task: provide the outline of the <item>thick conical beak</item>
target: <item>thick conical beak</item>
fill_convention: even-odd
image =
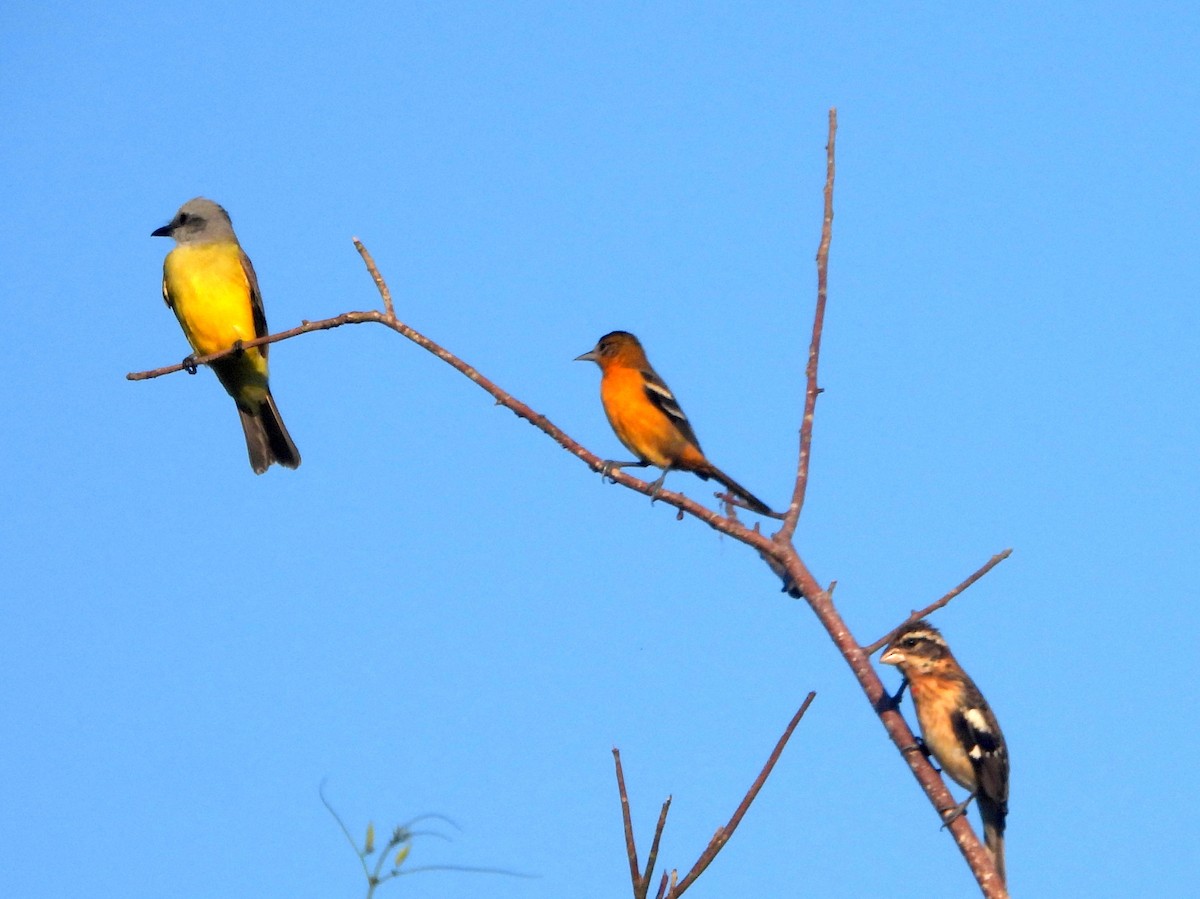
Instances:
[[[895,648],[891,648],[884,652],[880,657],[879,661],[884,664],[897,665],[904,660],[904,656],[901,651]]]
[[[572,361],[587,361],[598,362],[597,351],[593,349],[577,357]]]
[[[151,232],[151,236],[171,236],[172,230],[171,223],[167,224]]]

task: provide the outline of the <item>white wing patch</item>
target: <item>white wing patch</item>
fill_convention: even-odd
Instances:
[[[964,717],[970,726],[977,731],[983,733],[990,733],[990,729],[985,716],[981,710],[977,708],[970,708],[964,712]]]
[[[683,416],[672,393],[666,386],[649,379],[647,379],[645,383],[646,390],[657,395],[665,406],[669,407],[676,414]]]

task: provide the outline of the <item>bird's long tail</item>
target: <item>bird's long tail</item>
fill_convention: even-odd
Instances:
[[[995,867],[1002,881],[1006,881],[1004,840],[1005,820],[1007,812],[1006,804],[999,804],[980,795],[977,800],[983,823],[985,842],[993,857]]]
[[[273,462],[294,470],[300,465],[301,457],[284,424],[272,395],[268,390],[264,400],[249,411],[238,404],[238,409],[246,440],[251,465],[256,474],[263,474]]]
[[[704,478],[711,477],[719,482],[730,491],[740,497],[750,509],[761,514],[774,514],[770,507],[763,502],[729,476],[711,464],[706,462],[706,467],[693,469],[695,473]]]

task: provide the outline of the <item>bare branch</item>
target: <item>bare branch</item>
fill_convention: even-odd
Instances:
[[[663,803],[655,829],[651,847],[647,860],[645,871],[642,877],[643,888],[642,897],[646,895],[650,880],[656,865],[660,843],[669,809],[673,798],[669,795]]]
[[[396,317],[392,297],[389,289],[376,266],[372,256],[357,237],[353,237],[352,240],[374,281],[383,301],[386,318],[391,322],[396,322]]]
[[[821,237],[816,257],[818,288],[806,374],[805,408],[800,431],[800,447],[797,473],[792,499],[779,534],[781,541],[790,541],[796,529],[805,498],[810,464],[812,433],[817,397],[821,391],[818,384],[818,364],[827,296],[828,258],[832,235],[833,210],[833,193],[835,174],[835,148],[837,125],[837,112],[834,108],[829,110],[829,122],[827,146],[827,170],[824,191],[824,211]]]
[[[785,729],[761,771],[737,807],[728,824],[718,829],[688,874],[676,883],[677,871],[663,872],[655,899],[677,899],[704,871],[731,837],[773,769],[789,739],[815,697],[816,693],[810,692]],[[651,848],[645,870],[641,871],[638,863],[629,804],[619,752],[614,748],[618,789],[620,796],[632,885],[635,899],[646,899],[650,881],[656,864],[659,847],[672,799],[668,797],[663,804],[655,829]]]
[[[985,575],[994,567],[1011,555],[1013,549],[1009,548],[995,555],[987,562],[966,579],[935,602],[920,610],[911,612],[907,619],[882,637],[865,647],[864,651],[868,656],[873,654],[889,643],[894,636],[904,627],[948,605],[951,601]]]
[[[655,899],[665,899],[668,886],[670,882],[671,872],[664,871],[660,879],[659,887],[656,893]]]
[[[806,495],[816,400],[821,391],[818,381],[818,365],[827,295],[828,258],[832,232],[837,112],[830,109],[822,234],[817,254],[818,288],[807,367],[804,417],[800,429],[800,449],[793,495],[779,531],[770,538],[742,524],[735,518],[707,508],[677,492],[656,489],[650,484],[616,469],[607,473],[610,480],[678,509],[680,519],[685,513],[755,549],[792,595],[804,598],[846,661],[891,738],[936,810],[953,806],[952,795],[922,753],[911,751],[917,741],[870,663],[870,656],[888,637],[866,648],[860,646],[832,602],[831,591],[820,586],[797,551],[793,539]],[[350,312],[240,344],[221,353],[187,359],[182,364],[126,375],[131,380],[144,380],[205,364],[254,346],[270,344],[309,332],[368,322],[384,324],[456,369],[520,418],[525,419],[595,471],[603,474],[606,462],[580,445],[545,417],[507,393],[455,355],[396,318],[389,289],[362,243],[354,242],[383,299],[384,311]],[[947,827],[987,897],[1007,896],[989,855],[971,829],[966,816],[960,816]],[[631,873],[637,899],[645,899],[651,869],[639,873],[626,792],[618,752],[614,749]],[[1009,554],[1006,550],[936,603],[910,616],[910,621],[945,605]],[[665,803],[656,842],[667,813]],[[695,881],[690,873],[682,885]]]
[[[296,328],[244,342],[217,353],[189,358],[182,363],[153,370],[127,374],[128,380],[145,380],[188,369],[236,354],[252,347],[281,341],[315,331],[326,330],[344,325],[371,322],[382,324],[415,343],[458,371],[494,398],[496,404],[505,407],[543,432],[598,473],[606,473],[606,460],[589,451],[542,415],[501,388],[453,353],[395,317],[379,311],[347,313],[319,321],[306,321]],[[720,532],[765,551],[773,551],[771,541],[739,522],[692,500],[682,493],[656,487],[651,483],[629,475],[619,468],[607,472],[607,479],[689,514]],[[390,291],[365,248],[356,242],[386,305],[390,302]]]
[[[614,757],[617,782],[620,800],[631,880],[635,899],[645,899],[646,892],[638,861],[635,840],[631,820],[631,812],[618,748],[614,747],[612,751]]]
[[[777,547],[775,558],[783,564],[790,582],[796,585],[855,676],[889,736],[907,764],[935,810],[948,808],[955,804],[953,797],[938,773],[921,753],[909,751],[917,744],[916,737],[896,707],[871,663],[869,656],[857,642],[829,596],[813,576],[791,543]],[[965,815],[959,817],[947,827],[980,885],[982,894],[989,899],[1008,896],[997,874],[990,855],[976,836]]]
[[[751,804],[757,796],[780,756],[789,739],[817,694],[810,691],[803,703],[784,731],[760,773],[747,792],[728,823],[723,827],[718,829],[704,851],[688,873],[669,894],[671,899],[681,896],[709,865],[731,837]]]
[[[207,364],[226,357],[238,354],[249,348],[274,343],[308,333],[335,328],[343,325],[370,322],[387,323],[384,315],[376,310],[367,312],[349,312],[327,319],[316,321],[303,321],[301,325],[291,329],[251,340],[243,341],[225,350],[213,354],[188,356],[183,362],[147,371],[130,373],[126,375],[127,380],[138,381],[151,379],[185,370],[194,373],[197,366]]]

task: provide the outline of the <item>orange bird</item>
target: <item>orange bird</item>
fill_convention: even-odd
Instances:
[[[602,371],[601,398],[609,422],[621,443],[639,458],[633,462],[606,461],[606,472],[612,468],[657,466],[663,469],[663,475],[654,483],[655,491],[660,489],[668,471],[675,469],[691,471],[704,480],[715,479],[743,500],[751,510],[764,514],[773,514],[768,506],[711,463],[701,450],[698,439],[671,391],[650,364],[641,344],[633,334],[623,331],[614,331],[601,337],[594,349],[577,357],[575,361],[594,361]]]

